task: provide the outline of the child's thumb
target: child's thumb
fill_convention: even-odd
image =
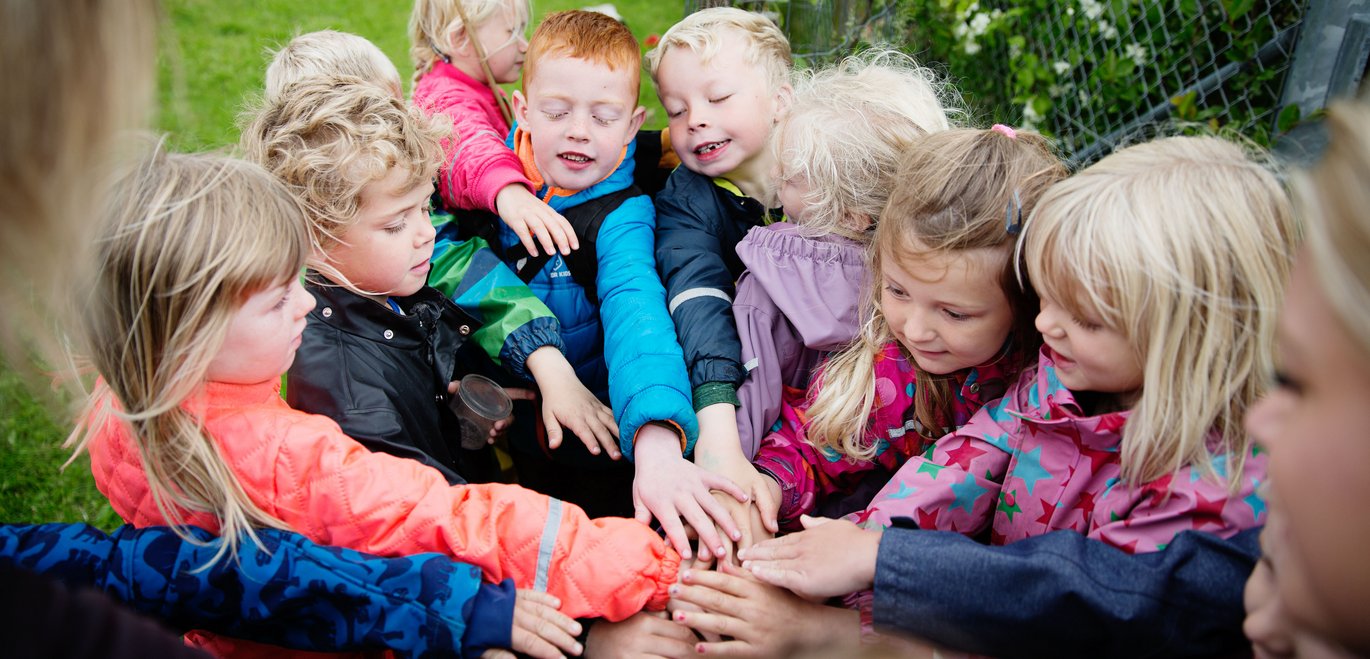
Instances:
[[[804,529],[809,529],[834,521],[829,518],[821,517],[813,517],[806,515],[801,515],[800,521]]]

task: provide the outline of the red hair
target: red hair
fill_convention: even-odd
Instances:
[[[538,25],[530,39],[524,63],[523,87],[526,92],[530,81],[535,77],[539,62],[546,57],[567,57],[581,59],[606,66],[613,72],[625,67],[633,76],[632,87],[636,90],[640,85],[641,55],[639,43],[625,25],[617,20],[601,13],[581,10],[569,10],[550,14]]]

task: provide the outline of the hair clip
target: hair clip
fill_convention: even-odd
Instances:
[[[1018,235],[1022,229],[1022,206],[1019,191],[1015,189],[1012,200],[1008,204],[1006,208],[1006,232],[1010,235]]]
[[[451,64],[450,57],[438,48],[434,42],[430,39],[428,39],[428,44],[430,48],[444,63]]]
[[[1012,139],[1016,139],[1016,131],[1012,128],[1003,124],[993,124],[990,130],[996,132],[1000,133]]]

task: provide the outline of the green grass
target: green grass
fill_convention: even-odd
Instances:
[[[326,28],[356,33],[375,42],[396,64],[407,86],[410,73],[406,27],[411,3],[362,0],[164,0],[164,21],[159,62],[159,93],[155,126],[168,135],[172,149],[189,151],[219,148],[237,142],[237,118],[261,87],[269,54],[296,34]],[[0,511],[0,522],[88,522],[109,530],[120,523],[92,482],[88,461],[83,458],[64,471],[59,469],[69,453],[59,447],[69,428],[53,420],[50,408],[29,393],[28,382],[0,366]],[[681,16],[679,2],[619,1],[614,3],[639,40],[661,33]],[[648,78],[643,76],[642,104],[649,109],[648,127],[662,127],[665,122]],[[580,7],[597,1],[534,0],[534,15],[539,18],[547,12]]]

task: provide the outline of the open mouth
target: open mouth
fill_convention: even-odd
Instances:
[[[705,157],[727,146],[731,140],[721,140],[723,141],[710,142],[699,146],[694,149],[694,153],[698,156]]]
[[[584,166],[594,161],[594,158],[579,153],[571,152],[566,152],[564,153],[558,154],[558,158],[574,166]]]

